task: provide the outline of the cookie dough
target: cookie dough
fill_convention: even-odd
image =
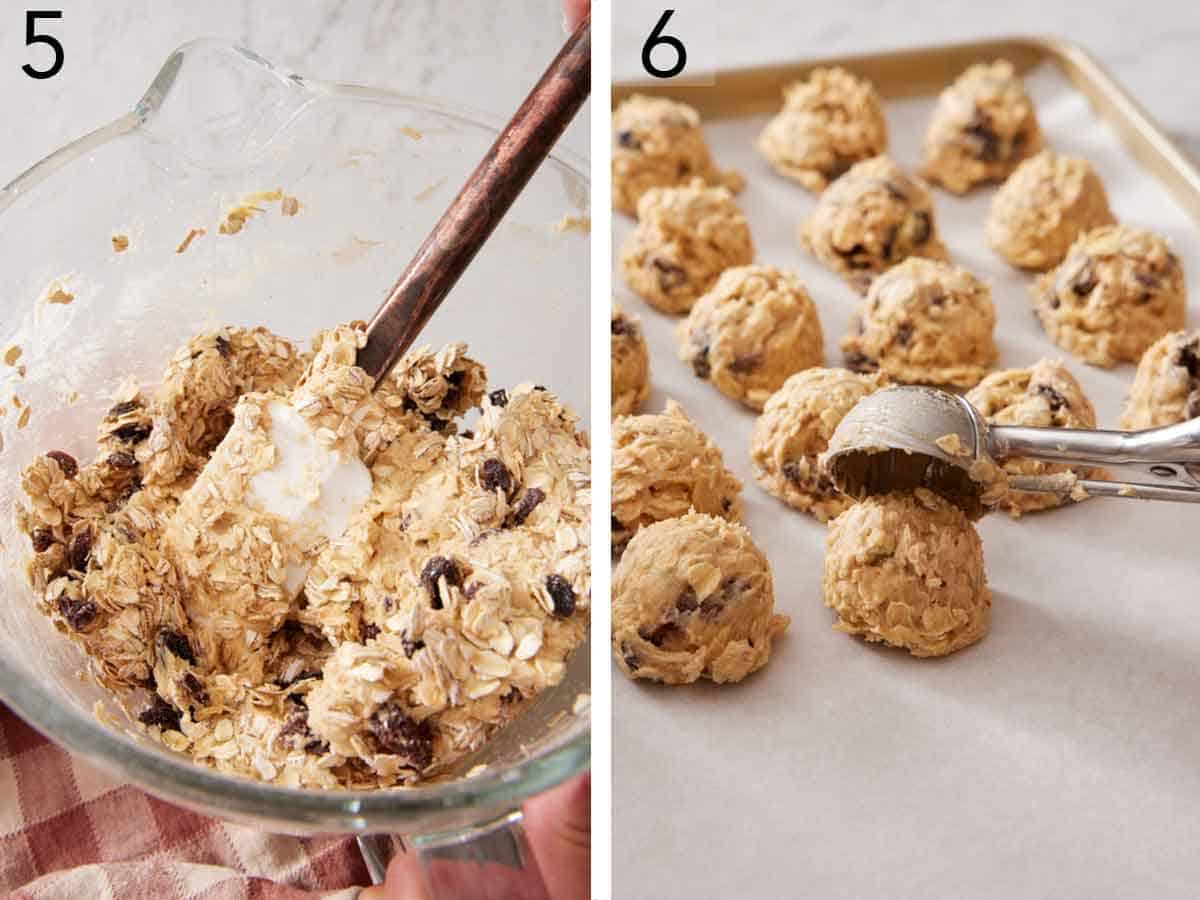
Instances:
[[[1136,430],[1174,424],[1200,416],[1200,330],[1174,332],[1159,339],[1143,354],[1121,416],[1120,427],[1126,430]]]
[[[1094,366],[1110,367],[1122,362],[1138,362],[1147,348],[1166,333],[1185,327],[1186,297],[1182,266],[1164,238],[1148,231],[1122,226],[1103,226],[1079,236],[1058,268],[1039,277],[1033,288],[1035,311],[1047,335],[1061,348]]]
[[[698,113],[688,105],[663,98],[634,95],[621,103],[613,113],[614,140],[611,165],[613,208],[630,216],[638,213],[638,201],[650,188],[686,185],[697,177],[709,185],[726,187],[735,193],[743,187],[745,181],[737,172],[719,170],[713,162],[702,131]]]
[[[875,276],[910,256],[946,259],[946,249],[938,237],[931,196],[923,183],[909,176],[887,157],[880,156],[856,164],[826,189],[811,215],[800,227],[798,235],[801,245],[827,267],[847,280],[855,290],[864,293]]]
[[[701,297],[679,329],[679,356],[699,378],[709,381],[721,392],[755,410],[761,410],[768,397],[794,372],[823,364],[823,336],[816,309],[803,283],[795,276],[770,266],[745,266],[725,270],[711,290]]]
[[[840,421],[859,400],[887,384],[887,377],[880,373],[861,375],[838,368],[811,368],[793,375],[768,400],[754,427],[750,450],[754,479],[764,490],[796,509],[810,514],[823,523],[833,518],[850,506],[853,500],[840,492],[820,468],[818,458],[827,448],[829,440]]]
[[[872,284],[851,325],[851,332],[841,342],[847,368],[859,372],[881,371],[901,383],[969,387],[977,383],[999,355],[993,339],[995,312],[988,287],[960,266],[913,257],[880,276]]]
[[[612,491],[612,544],[614,556],[619,556],[637,530],[658,521],[683,515],[690,510],[719,516],[733,522],[740,521],[742,509],[740,480],[725,468],[721,452],[674,401],[668,401],[665,413],[620,417],[613,422]]]
[[[527,385],[487,392],[484,368],[459,344],[409,353],[377,389],[354,363],[362,326],[344,326],[319,334],[310,353],[261,328],[227,328],[199,335],[175,353],[157,390],[144,393],[130,381],[100,425],[96,460],[83,465],[59,449],[37,458],[24,470],[18,523],[33,544],[27,571],[40,608],[88,655],[93,674],[147,734],[200,763],[233,774],[290,786],[363,789],[419,783],[444,771],[519,714],[530,699],[562,678],[568,656],[586,634],[590,605],[588,532],[590,453],[575,416],[544,389]],[[271,516],[245,527],[223,485],[213,499],[211,528],[191,534],[175,512],[237,416],[256,452],[245,459],[247,473],[263,461],[253,438],[276,400],[302,398],[320,437],[357,454],[372,476],[371,494],[341,538],[310,547],[312,567],[298,599],[285,600],[283,553]],[[213,544],[238,551],[234,559],[257,579],[224,587],[222,606],[213,605]],[[460,416],[482,406],[474,431],[459,431]]]
[[[688,312],[697,299],[710,288],[724,269],[753,262],[754,250],[748,223],[727,189],[707,187],[698,179],[683,187],[654,189],[646,192],[639,203],[638,224],[625,241],[620,257],[621,272],[628,286],[653,307],[667,313],[679,314]]]
[[[829,525],[823,579],[824,603],[838,614],[835,630],[906,649],[916,657],[944,656],[980,640],[990,625],[991,593],[986,583],[981,539],[960,508],[921,487],[914,492],[870,496],[849,508]]]
[[[1046,149],[1020,164],[995,195],[986,225],[986,237],[992,249],[1014,266],[1040,271],[1053,267],[1063,260],[1070,246],[1081,233],[1115,222],[1103,184],[1087,160],[1060,155]]]
[[[649,376],[649,353],[639,322],[616,307],[611,312],[611,408],[612,416],[634,414],[647,397],[650,389]]]
[[[1028,369],[1012,369],[991,373],[965,396],[991,424],[1090,429],[1097,427],[1095,411],[1079,383],[1059,360],[1042,359]],[[1079,478],[1103,478],[1103,470],[1080,466],[1073,467],[1025,459],[1002,460],[1000,465],[1009,476],[1050,475],[1072,473]],[[1015,519],[1024,513],[1059,506],[1065,498],[1053,493],[1007,490],[997,504]]]
[[[710,515],[690,514],[660,522],[641,530],[630,543],[613,576],[612,627],[614,657],[627,676],[674,684],[691,683],[702,677],[721,683],[739,681],[768,663],[773,639],[786,629],[790,618],[774,613],[774,592],[769,564],[744,527]]]
[[[806,81],[795,82],[785,87],[783,109],[767,125],[758,138],[757,148],[777,172],[796,181],[809,190],[820,191],[855,163],[885,153],[888,141],[887,126],[879,96],[871,83],[839,67],[815,69]]]
[[[925,164],[921,174],[955,193],[963,194],[979,183],[1003,180],[1024,160],[1042,148],[1043,139],[1033,106],[1011,63],[1002,60],[987,64],[972,65],[940,95],[924,139]]]

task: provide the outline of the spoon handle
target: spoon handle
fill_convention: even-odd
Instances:
[[[564,45],[413,257],[368,325],[366,345],[357,354],[357,365],[378,382],[407,350],[511,206],[590,93],[590,19],[585,19]]]

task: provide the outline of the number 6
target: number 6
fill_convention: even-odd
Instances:
[[[686,50],[681,40],[673,36],[663,35],[662,31],[674,13],[675,9],[667,9],[654,27],[642,48],[642,65],[648,73],[657,78],[669,78],[679,74],[684,70],[687,60]],[[676,51],[676,61],[670,68],[664,69],[657,68],[653,63],[651,55],[654,48],[665,44]]]

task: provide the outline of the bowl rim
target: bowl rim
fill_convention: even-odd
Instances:
[[[218,808],[227,819],[256,823],[287,822],[293,833],[363,832],[427,824],[432,816],[459,828],[495,817],[497,810],[514,808],[525,799],[586,770],[590,764],[590,721],[584,713],[580,730],[555,749],[505,767],[488,767],[470,777],[412,787],[365,790],[290,788],[225,774],[164,750],[150,750],[74,705],[60,703],[56,693],[29,679],[0,654],[0,699],[27,723],[54,742],[163,799],[209,813]],[[283,71],[254,52],[219,38],[202,38],[182,44],[169,55],[136,105],[117,119],[51,152],[0,189],[0,215],[18,198],[58,170],[105,143],[144,126],[167,97],[183,59],[199,52],[220,52],[312,96],[416,107],[498,135],[503,123],[487,113],[437,99],[347,83],[329,82]],[[587,160],[561,144],[548,157],[590,186]]]

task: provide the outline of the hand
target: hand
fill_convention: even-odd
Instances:
[[[532,799],[524,806],[524,827],[547,888],[551,900],[588,900],[590,889],[590,775],[583,775]],[[428,900],[421,889],[417,861],[413,854],[399,854],[389,863],[385,884],[365,889],[357,900]],[[489,896],[503,896],[503,870],[497,870],[495,879],[491,879]],[[520,893],[512,893],[512,900],[522,900]]]
[[[567,32],[571,32],[580,24],[590,11],[590,0],[563,0],[564,20],[564,27]]]

